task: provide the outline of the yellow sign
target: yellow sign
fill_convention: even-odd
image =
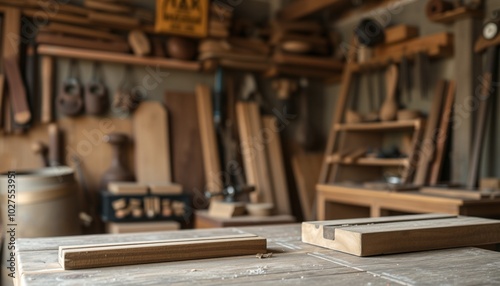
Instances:
[[[206,37],[208,29],[209,0],[157,0],[157,14],[155,28],[157,32],[168,33],[193,37]]]

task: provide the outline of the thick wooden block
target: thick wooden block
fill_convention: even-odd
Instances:
[[[367,256],[448,248],[468,246],[488,245],[500,242],[500,221],[480,218],[435,214],[427,214],[423,215],[398,216],[377,218],[306,222],[302,223],[302,241],[307,243],[359,256]]]

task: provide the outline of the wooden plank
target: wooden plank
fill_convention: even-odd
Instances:
[[[430,172],[430,179],[429,181],[430,185],[437,185],[441,171],[442,164],[447,141],[449,136],[448,132],[452,114],[454,101],[456,90],[456,85],[455,81],[450,81],[448,87],[444,104],[442,114],[438,131],[436,135],[436,150],[434,160]]]
[[[262,125],[267,134],[267,143],[266,153],[269,161],[270,175],[273,187],[275,198],[275,206],[278,214],[291,214],[291,208],[286,173],[283,156],[278,122],[274,116],[262,116]]]
[[[124,39],[123,37],[104,31],[97,29],[84,28],[82,27],[71,25],[59,23],[49,23],[44,30],[46,30],[50,32],[67,34],[68,35],[73,35],[86,37],[96,39],[100,39],[114,41],[123,41]]]
[[[257,194],[257,202],[262,203],[274,203],[274,198],[272,186],[269,176],[269,169],[267,163],[265,140],[262,134],[262,126],[260,116],[259,107],[257,103],[253,102],[238,102],[236,106],[241,105],[240,110],[243,109],[245,129],[247,129],[248,133],[247,135],[243,135],[240,142],[244,159],[249,164],[251,164],[252,176],[255,176],[255,183],[256,190],[253,192]]]
[[[101,51],[95,51],[84,49],[71,48],[65,47],[46,45],[40,45],[38,48],[38,55],[47,55],[59,57],[90,60],[94,61],[111,62],[125,64],[157,67],[162,68],[196,71],[200,70],[201,66],[200,62],[195,62],[161,58],[149,57],[138,57],[128,54],[116,53]]]
[[[41,123],[48,123],[52,122],[53,118],[53,107],[54,85],[54,67],[54,58],[50,56],[42,56],[41,59],[41,83],[42,87],[41,96]]]
[[[166,194],[170,195],[175,194],[182,194],[183,192],[183,186],[179,184],[167,183],[162,184],[158,183],[154,183],[156,184],[150,184],[149,187],[151,194],[155,194],[157,195],[162,194]]]
[[[15,57],[16,63],[19,59],[20,47],[20,39],[19,41],[21,30],[21,13],[19,9],[15,8],[6,8],[3,16],[3,20],[2,53],[3,58]]]
[[[111,182],[109,183],[108,184],[107,189],[110,193],[118,195],[146,195],[148,192],[148,186],[147,184],[143,184],[132,182]]]
[[[475,53],[473,47],[474,43],[480,36],[482,21],[475,19],[465,19],[456,22],[453,30],[456,35],[461,34],[455,40],[455,62],[456,64],[453,77],[457,80],[457,88],[454,109],[455,114],[461,114],[465,115],[467,111],[462,111],[463,103],[468,101],[475,94],[478,84],[477,80],[480,76],[481,70],[481,56]],[[471,160],[470,156],[474,134],[473,120],[464,119],[458,124],[453,123],[454,127],[451,139],[454,143],[451,149],[451,176],[450,181],[458,183],[465,183],[470,166]]]
[[[9,96],[11,101],[13,112],[14,120],[17,124],[22,125],[27,124],[31,120],[32,116],[28,103],[26,90],[23,82],[17,58],[18,56],[14,54],[3,58],[4,68],[6,75],[9,87]]]
[[[286,6],[279,12],[278,17],[280,20],[284,20],[289,21],[298,19],[306,16],[318,11],[326,9],[338,9],[348,4],[350,4],[350,0],[318,0],[314,1],[306,0],[295,0]]]
[[[425,188],[421,188],[420,191],[421,193],[428,194],[443,196],[460,198],[476,200],[489,197],[490,195],[486,193],[484,193],[477,191],[473,191],[462,189],[443,188],[431,187],[427,187]]]
[[[324,159],[324,154],[299,152],[300,153],[292,155],[292,167],[300,200],[300,203],[304,220],[314,220],[316,216],[315,210],[316,196],[316,189],[315,187],[318,182],[318,180],[321,168],[321,164]]]
[[[318,57],[298,55],[287,54],[280,52],[276,52],[273,57],[274,62],[279,64],[290,65],[294,65],[306,67],[311,67],[319,69],[327,69],[331,71],[333,70],[340,71],[344,68],[344,63],[331,58]]]
[[[100,1],[90,0],[86,0],[83,2],[83,6],[88,8],[90,9],[108,12],[113,13],[123,13],[128,14],[132,12],[132,8],[129,6],[125,5],[121,5],[117,3],[108,3]]]
[[[197,106],[201,140],[203,153],[203,161],[206,183],[206,190],[212,193],[218,193],[222,191],[224,187],[221,176],[222,169],[219,155],[213,116],[213,108],[211,92],[209,87],[205,85],[197,85],[196,90]]]
[[[78,25],[87,26],[91,25],[91,22],[87,17],[74,15],[70,14],[60,13],[44,13],[43,15],[48,18],[51,22],[65,23]],[[26,16],[34,18],[38,16],[39,10],[35,9],[23,9],[22,13]]]
[[[121,41],[100,41],[71,36],[57,34],[53,34],[44,32],[39,32],[36,37],[36,42],[41,45],[51,45],[76,48],[96,50],[106,51],[120,53],[128,53],[130,50],[128,43],[123,40]]]
[[[385,29],[384,34],[384,43],[387,44],[393,44],[405,41],[419,36],[419,30],[417,27],[408,25],[397,25]]]
[[[426,185],[428,182],[429,166],[435,154],[435,131],[438,126],[439,120],[441,116],[444,93],[446,88],[446,81],[440,80],[437,85],[436,90],[432,103],[422,143],[418,150],[419,152],[419,158],[418,165],[416,173],[414,180],[414,185]]]
[[[199,259],[215,258],[233,256],[248,255],[267,252],[265,238],[252,235],[235,235],[234,237],[220,238],[202,238],[194,239],[176,240],[154,243],[137,243],[113,246],[95,246],[91,247],[79,246],[66,246],[60,247],[59,253],[60,263],[65,270],[74,269],[83,269],[114,266],[131,265]]]
[[[205,184],[205,177],[203,161],[203,155],[199,119],[199,115],[197,111],[196,93],[187,93],[167,91],[165,95],[165,104],[169,113],[171,154],[173,178],[173,181],[182,185],[187,193],[192,194],[194,199],[196,194],[200,195],[204,188]]]
[[[171,175],[170,151],[168,131],[168,115],[166,110],[162,104],[158,102],[146,101],[141,103],[133,114],[134,134],[134,138],[136,158],[135,162],[136,170],[136,178],[139,183],[158,183],[162,182],[167,183],[172,182]]]
[[[106,229],[107,233],[116,234],[131,233],[152,232],[167,231],[180,230],[180,224],[175,221],[167,221],[165,222],[142,222],[124,223],[120,223],[110,222],[106,224]]]
[[[91,23],[98,24],[102,24],[106,25],[110,27],[117,27],[120,29],[129,29],[138,28],[140,25],[140,20],[129,16],[123,16],[114,14],[97,12],[89,12],[88,17]]]
[[[240,144],[241,152],[243,159],[246,182],[247,185],[252,185],[257,187],[259,183],[258,178],[258,174],[257,167],[254,160],[255,155],[252,146],[252,136],[249,116],[248,111],[247,103],[243,102],[236,102],[236,111],[239,135],[240,137]],[[261,189],[256,188],[256,190],[250,194],[250,198],[251,202],[256,203],[260,202],[262,200]]]
[[[500,242],[500,221],[470,217],[458,217],[442,215],[413,215],[383,218],[360,219],[303,223],[302,227],[302,241],[324,247],[359,256],[367,256],[447,248],[467,246],[474,246],[492,244]]]

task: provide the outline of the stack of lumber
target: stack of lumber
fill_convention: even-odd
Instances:
[[[44,44],[96,50],[110,51],[123,53],[130,51],[126,38],[126,32],[135,29],[145,32],[153,32],[154,16],[152,11],[136,6],[128,1],[120,1],[112,0],[108,1],[84,0],[81,5],[52,0],[26,0],[22,1],[0,0],[0,6],[15,7],[21,10],[22,14],[29,19],[33,19],[33,23],[37,26],[38,32],[35,39],[38,44]]]
[[[255,71],[262,71],[268,68],[269,61],[268,57],[269,51],[269,47],[267,43],[260,39],[256,38],[236,37],[232,37],[229,30],[232,24],[233,17],[232,12],[226,5],[222,5],[215,1],[211,7],[211,13],[209,19],[209,29],[208,38],[200,42],[199,49],[199,59],[204,62],[204,66],[206,70],[212,70],[217,66],[222,66],[228,68]]]
[[[325,78],[339,77],[339,73],[343,68],[343,62],[335,57],[332,48],[338,44],[338,38],[337,34],[333,32],[327,33],[319,23],[311,21],[283,22],[275,21],[271,23],[271,32],[269,42],[274,51],[272,58],[273,63],[273,67],[266,72],[267,76],[274,77],[282,74],[294,76],[317,77],[327,77]]]
[[[278,214],[291,214],[286,176],[282,154],[281,143],[279,136],[278,123],[275,117],[266,115],[261,117],[258,104],[254,102],[236,102],[236,110],[238,125],[238,129],[240,136],[240,151],[243,157],[243,162],[246,180],[248,185],[252,185],[256,188],[255,192],[251,193],[250,198],[252,203],[273,203]]]

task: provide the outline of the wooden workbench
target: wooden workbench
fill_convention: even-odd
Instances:
[[[441,284],[454,285],[461,284],[476,285],[480,284],[487,285],[500,283],[500,253],[476,248],[464,248],[362,258],[302,243],[299,224],[290,225],[199,230],[136,234],[79,236],[58,238],[18,239],[18,277],[22,285],[168,285],[173,283],[191,285],[256,284],[262,285],[280,283],[289,284],[330,285],[412,285],[416,284],[437,285]],[[228,234],[242,231],[268,237],[268,251],[275,253],[271,258],[260,259],[252,255],[248,256],[129,266],[67,271],[63,271],[57,261],[57,249],[59,245],[66,245],[165,239]]]
[[[268,225],[283,224],[292,223],[296,222],[295,218],[290,215],[276,215],[264,217],[253,216],[247,215],[242,216],[238,216],[231,218],[220,218],[212,217],[208,215],[208,211],[199,210],[195,212],[195,228],[199,229],[206,228],[234,227],[247,226],[264,225]]]
[[[450,197],[420,193],[416,191],[397,192],[393,191],[375,190],[337,185],[320,185],[317,185],[317,206],[318,220],[322,220],[351,218],[378,217],[394,214],[429,213],[441,213],[492,218],[500,218],[500,199],[473,199]]]

